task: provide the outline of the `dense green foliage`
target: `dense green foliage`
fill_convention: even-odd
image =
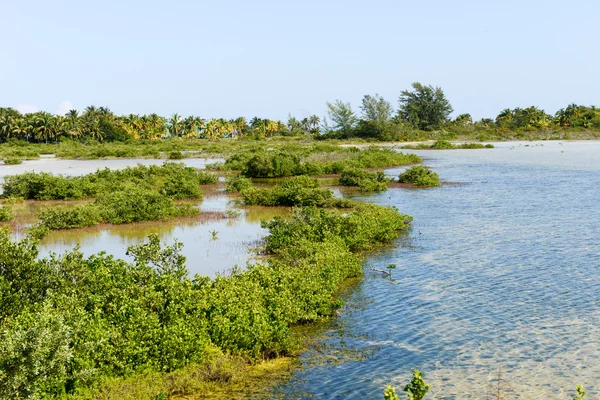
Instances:
[[[391,140],[406,141],[459,138],[485,140],[528,139],[566,139],[570,137],[596,137],[600,135],[600,108],[571,104],[552,115],[534,106],[524,108],[504,109],[494,118],[484,118],[475,122],[468,113],[459,114],[453,121],[449,117],[452,107],[441,88],[414,82],[411,89],[400,91],[398,110],[394,110],[390,102],[377,94],[364,96],[360,106],[361,116],[356,115],[350,103],[339,100],[326,104],[329,118],[322,121],[316,114],[300,120],[290,115],[286,123],[257,117],[247,120],[243,117],[232,119],[215,118],[206,120],[196,116],[181,117],[178,113],[166,118],[156,114],[144,115],[116,115],[106,107],[89,106],[81,113],[73,109],[63,116],[42,112],[23,114],[13,108],[0,108],[0,143],[20,142],[24,143],[59,144],[56,148],[42,146],[43,151],[13,148],[0,150],[0,157],[37,158],[41,152],[67,158],[152,157],[183,156],[177,152],[189,147],[203,147],[192,143],[200,139],[215,140],[229,138],[256,140],[266,140],[276,136],[284,137],[347,138],[357,137],[378,140]],[[104,142],[117,142],[116,146],[97,146]]]
[[[184,154],[180,151],[173,151],[169,153],[168,158],[171,160],[177,160],[184,159]]]
[[[287,124],[277,121],[255,117],[248,121],[243,117],[227,120],[222,118],[206,120],[196,116],[182,117],[177,114],[167,118],[155,114],[118,116],[105,107],[88,106],[83,113],[71,109],[66,115],[55,115],[45,112],[37,112],[29,114],[22,114],[13,108],[0,108],[0,142],[17,139],[29,142],[50,143],[62,140],[74,140],[83,142],[96,141],[114,141],[170,139],[197,139],[202,138],[212,140],[223,138],[241,137],[264,138],[277,134],[286,136],[316,134],[321,120],[315,115],[299,120],[290,116]]]
[[[416,186],[440,186],[440,181],[439,176],[436,172],[432,171],[429,167],[420,165],[416,165],[407,169],[406,171],[400,174],[399,179],[399,183],[408,183],[412,184]]]
[[[252,187],[252,180],[243,176],[238,175],[230,177],[226,180],[226,192],[240,192],[245,189]]]
[[[63,209],[55,208],[48,208],[41,211],[39,216],[42,228],[49,230],[69,229],[93,226],[102,223],[121,224],[146,221],[152,221],[183,216],[194,216],[199,214],[199,210],[189,204],[176,205],[173,199],[159,192],[133,186],[129,186],[119,191],[103,194],[96,198],[94,202],[72,208]],[[38,228],[35,236],[43,236],[45,231]]]
[[[217,183],[218,178],[214,175],[175,163],[166,162],[161,166],[152,165],[148,166],[140,165],[119,170],[111,170],[106,168],[87,175],[74,177],[31,172],[5,177],[3,184],[3,197],[21,197],[25,199],[42,200],[69,200],[95,197],[104,194],[120,191],[129,186],[133,186],[150,190],[158,190],[168,196],[179,199],[186,198],[201,198],[200,185]]]
[[[255,152],[237,153],[227,158],[224,164],[215,166],[216,168],[228,170],[240,170],[243,176],[254,178],[268,178],[289,176],[308,175],[338,174],[348,167],[360,168],[378,168],[411,164],[421,162],[420,158],[413,154],[400,153],[390,149],[380,149],[372,147],[362,150],[355,148],[340,148],[331,146],[323,147],[316,146],[311,151],[302,147],[268,151],[260,150]]]
[[[266,250],[277,252],[281,248],[286,248],[292,246],[298,241],[303,239],[312,240],[324,240],[328,237],[333,236],[342,238],[351,250],[364,250],[392,240],[397,236],[397,232],[407,227],[412,218],[406,215],[400,214],[394,207],[384,207],[366,203],[356,203],[353,211],[349,213],[344,213],[334,210],[326,210],[310,207],[295,209],[291,220],[286,220],[280,217],[276,217],[270,222],[262,224],[269,229],[271,234],[266,238]]]
[[[448,121],[453,109],[443,92],[441,88],[437,87],[423,85],[417,81],[412,84],[413,91],[406,90],[402,91],[399,99],[399,117],[415,128],[423,130],[431,130],[439,128]]]
[[[378,192],[387,190],[387,183],[389,180],[382,171],[370,172],[360,168],[347,168],[342,172],[339,184],[343,186],[358,186],[362,192]]]
[[[296,347],[290,335],[290,325],[330,316],[340,304],[334,295],[343,279],[362,274],[361,259],[350,250],[366,249],[395,239],[410,219],[393,209],[372,205],[365,205],[348,214],[310,208],[297,210],[289,221],[277,220],[268,225],[270,232],[266,239],[266,250],[275,253],[269,262],[249,266],[246,271],[236,270],[229,276],[189,278],[180,243],[161,248],[157,235],[146,243],[130,247],[128,253],[135,259],[132,264],[101,253],[87,258],[77,249],[42,260],[38,258],[36,242],[29,238],[14,243],[6,229],[0,232],[0,398],[38,398],[85,392],[105,384],[107,378],[131,376],[149,371],[169,372],[193,363],[202,363],[225,351],[258,359],[286,354]],[[103,213],[102,206],[128,199],[98,199],[99,212]],[[86,223],[81,209],[74,223]],[[287,245],[288,232],[292,232],[294,240]]]
[[[306,176],[297,176],[285,180],[283,183],[273,188],[262,188],[250,187],[242,190],[241,194],[246,205],[275,206],[307,206],[330,207],[351,207],[353,203],[347,200],[334,198],[331,190],[320,187],[317,179]]]
[[[69,229],[87,227],[96,225],[103,220],[97,207],[90,205],[83,205],[73,208],[67,209],[51,208],[47,208],[41,211],[39,215],[39,218],[42,225],[50,230]]]
[[[7,165],[15,165],[22,164],[22,159],[14,156],[9,156],[4,159],[4,164]]]
[[[12,214],[12,210],[11,208],[6,206],[7,205],[2,205],[4,206],[0,206],[0,222],[3,222],[11,220],[13,218]]]

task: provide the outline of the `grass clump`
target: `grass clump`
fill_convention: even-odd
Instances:
[[[339,182],[341,186],[358,186],[362,192],[376,192],[388,190],[387,184],[388,180],[383,172],[383,171],[370,172],[359,168],[347,168],[342,173]]]
[[[440,186],[440,181],[439,176],[436,172],[432,171],[430,167],[419,165],[408,168],[405,172],[400,174],[399,179],[399,183],[409,183],[414,185],[423,187],[428,186]]]
[[[320,187],[317,179],[306,176],[299,176],[288,179],[274,188],[263,188],[250,187],[240,191],[246,205],[275,206],[307,206],[330,207],[351,207],[351,202],[347,200],[334,198],[331,190]]]

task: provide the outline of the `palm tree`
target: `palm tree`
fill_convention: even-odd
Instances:
[[[98,114],[98,108],[95,106],[91,105],[87,107],[86,108],[84,113],[89,115],[94,116],[97,114]]]
[[[318,133],[319,131],[320,122],[320,118],[316,115],[313,115],[309,117],[309,129],[310,133]]]
[[[239,117],[234,120],[230,121],[233,127],[235,133],[238,137],[243,135],[244,132],[247,127],[247,122],[245,117]]]
[[[48,143],[48,139],[52,137],[54,133],[52,125],[52,116],[47,113],[40,113],[35,120],[34,132],[37,140],[45,140],[45,143]]]
[[[12,118],[8,116],[4,116],[0,118],[0,134],[2,135],[2,139],[5,140],[9,138],[12,132],[12,126],[14,122],[13,118]]]
[[[152,139],[163,136],[166,130],[165,122],[164,118],[157,115],[157,114],[153,113],[148,117],[148,121],[151,132],[149,135],[149,138]]]
[[[180,137],[181,134],[183,129],[182,128],[181,117],[176,113],[171,116],[171,117],[168,121],[170,136]]]
[[[200,119],[193,116],[188,116],[190,117],[185,118],[183,122],[184,136],[187,138],[193,138],[197,137],[199,128],[198,125],[198,119]]]
[[[25,118],[21,118],[16,120],[15,120],[13,126],[12,124],[11,132],[16,138],[23,137],[29,142],[29,137],[33,128]]]

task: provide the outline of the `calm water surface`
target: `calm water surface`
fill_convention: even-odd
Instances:
[[[368,259],[368,264],[379,269],[393,262],[398,266],[393,282],[371,271],[349,296],[341,318],[326,334],[322,342],[332,355],[345,348],[365,355],[355,361],[314,363],[308,355],[304,357],[305,367],[288,383],[275,389],[273,394],[290,398],[349,399],[379,399],[386,384],[391,383],[401,388],[408,382],[413,368],[421,369],[432,387],[428,399],[485,399],[491,391],[489,382],[501,371],[508,399],[572,399],[575,384],[584,384],[592,399],[598,395],[597,385],[600,380],[600,214],[600,142],[541,143],[502,143],[492,150],[418,151],[445,181],[465,183],[415,191],[398,189],[363,198],[376,203],[395,206],[414,217],[413,229],[394,249],[382,251]]]

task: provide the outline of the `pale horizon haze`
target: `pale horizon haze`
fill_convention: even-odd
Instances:
[[[396,106],[399,93],[416,81],[441,87],[455,109],[454,115],[470,112],[474,119],[493,118],[503,109],[535,105],[552,114],[571,103],[599,106],[600,80],[599,75],[600,1],[473,1],[401,1],[383,0],[361,1],[162,1],[142,0],[90,2],[82,1],[0,0],[0,32],[4,40],[0,50],[0,107],[14,107],[23,112],[45,111],[63,114],[71,108],[82,110],[89,105],[106,106],[118,114],[198,115],[204,117],[259,117],[285,120],[289,114],[299,117],[326,114],[326,101],[347,100],[358,113],[362,95],[379,93]]]

